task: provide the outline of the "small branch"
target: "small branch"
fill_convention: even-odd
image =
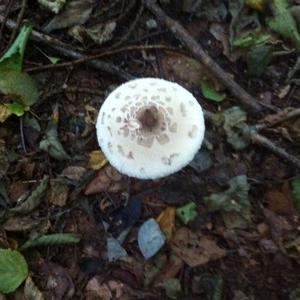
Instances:
[[[286,160],[299,169],[300,169],[300,160],[296,157],[288,153],[283,149],[276,145],[272,142],[270,140],[254,131],[251,134],[251,139],[253,143],[264,147],[266,148],[278,156]]]
[[[281,111],[276,114],[274,114],[267,116],[260,121],[258,125],[254,126],[254,128],[258,131],[262,130],[268,127],[271,127],[288,120],[300,116],[300,108],[288,108]]]
[[[191,52],[196,59],[197,59],[210,70],[213,75],[220,80],[225,87],[230,91],[232,95],[239,99],[242,104],[256,114],[262,112],[264,106],[271,110],[276,111],[278,110],[275,107],[268,105],[259,102],[232,79],[231,75],[224,71],[204,50],[188,32],[183,26],[171,18],[167,16],[163,10],[157,5],[155,0],[143,0],[144,5],[155,15],[159,22],[165,25],[174,35],[174,37],[181,41]]]
[[[119,46],[125,41],[127,40],[132,33],[142,14],[144,9],[143,3],[141,3],[141,6],[134,20],[130,26],[127,31],[122,37],[121,39],[114,44],[113,43],[113,48],[115,48]]]
[[[15,38],[20,27],[21,23],[22,22],[26,7],[27,7],[27,0],[22,0],[21,9],[18,16],[16,26],[13,30],[11,35],[10,38],[8,45],[6,49],[12,44]]]
[[[134,45],[132,46],[122,47],[122,48],[111,50],[105,51],[98,54],[91,55],[86,57],[75,60],[68,62],[55,64],[51,64],[30,68],[24,70],[27,72],[33,72],[52,69],[60,68],[65,67],[70,67],[75,65],[84,63],[92,61],[97,59],[103,57],[123,52],[128,51],[138,51],[145,50],[162,49],[170,51],[178,52],[178,50],[162,45],[150,45],[146,46],[142,45]]]
[[[70,58],[77,59],[81,59],[88,57],[76,50],[72,49],[66,44],[57,39],[53,38],[47,34],[41,33],[35,30],[33,30],[31,34],[30,39],[37,42],[42,43],[46,45],[62,55]],[[133,79],[133,76],[121,69],[115,65],[110,63],[98,60],[90,61],[89,60],[88,65],[98,70],[100,70],[118,77],[124,80],[128,80]],[[16,28],[17,24],[9,18],[6,22],[7,27],[12,30],[12,29]],[[6,20],[4,16],[0,15],[0,23],[2,23]]]
[[[14,1],[13,0],[9,0],[5,8],[5,14],[3,18],[3,21],[0,28],[0,40],[2,39],[2,35],[5,27],[5,24],[8,18],[12,5]]]

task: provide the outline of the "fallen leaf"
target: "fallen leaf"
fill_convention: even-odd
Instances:
[[[78,166],[69,166],[62,171],[60,175],[65,177],[71,180],[75,181],[79,181],[82,177],[85,174],[86,170],[84,167]]]
[[[54,30],[61,29],[69,27],[80,24],[84,24],[89,18],[95,4],[95,0],[72,0],[67,2],[63,11],[58,15],[53,18],[45,28],[44,27],[45,32],[50,32]]]
[[[175,229],[175,219],[176,209],[173,207],[168,207],[163,211],[162,211],[158,217],[156,219],[167,239],[168,240],[171,238],[173,233]]]
[[[103,300],[112,300],[113,298],[112,292],[106,283],[102,283],[101,285],[102,279],[98,276],[96,276],[91,279],[88,282],[85,288],[85,299],[90,300],[100,299]]]
[[[67,186],[61,182],[55,181],[50,181],[50,187],[47,193],[48,197],[48,202],[54,205],[61,207],[65,206],[67,202],[69,191],[69,190],[68,186]]]
[[[27,231],[31,230],[40,224],[41,220],[35,219],[29,216],[13,216],[15,217],[11,217],[4,222],[3,227],[6,231],[21,232]]]
[[[250,187],[247,181],[247,177],[245,175],[241,175],[233,178],[229,181],[230,188],[222,193],[214,193],[209,196],[204,198],[205,204],[209,211],[223,210],[228,212],[231,211],[241,212],[245,208],[250,208],[250,203],[248,199],[248,192]]]
[[[95,178],[88,184],[85,190],[85,195],[89,195],[105,191],[114,193],[119,191],[125,188],[125,181],[121,174],[114,168],[112,166],[108,165],[98,171]]]
[[[286,0],[272,0],[271,5],[273,13],[271,17],[267,19],[267,23],[270,28],[282,37],[292,42],[294,46],[298,49],[300,48],[300,35],[298,31],[296,22],[291,13],[290,9],[290,3]]]
[[[177,297],[178,295],[181,291],[181,287],[180,280],[176,278],[171,278],[169,279],[158,285],[158,286],[162,287],[165,291],[168,298],[173,299],[178,299]]]
[[[17,214],[26,214],[30,212],[36,208],[41,202],[43,200],[43,196],[45,195],[48,184],[49,178],[46,174],[39,184],[23,202],[15,207],[10,209],[10,213]]]
[[[226,94],[218,91],[217,90],[208,80],[204,79],[203,78],[200,82],[200,85],[201,91],[204,97],[205,98],[212,101],[217,102],[221,102],[226,98]]]
[[[66,0],[38,0],[38,1],[40,4],[54,13],[58,13],[63,7],[66,2]]]
[[[192,221],[198,216],[197,207],[195,203],[194,202],[190,202],[190,203],[176,209],[176,214],[179,219],[185,224],[187,224]]]
[[[288,214],[292,212],[293,210],[293,204],[291,199],[289,195],[289,191],[285,190],[285,192],[275,189],[273,190],[269,191],[266,194],[266,198],[268,203],[269,209],[276,213],[281,214]]]
[[[226,255],[226,251],[217,246],[216,242],[206,236],[200,236],[192,232],[188,228],[184,227],[176,232],[171,242],[171,248],[173,252],[185,262],[188,266],[193,267],[204,265],[210,261],[218,259],[223,257]]]
[[[253,9],[254,9],[260,12],[264,12],[266,4],[266,0],[246,0],[246,4]]]
[[[108,261],[111,262],[118,260],[120,258],[128,255],[126,251],[120,244],[118,240],[114,238],[107,238],[107,249]]]
[[[156,254],[164,244],[165,242],[165,237],[160,228],[158,223],[153,219],[152,218],[141,224],[143,225],[139,228],[138,235],[138,244],[141,251],[146,260],[147,259],[148,259]]]
[[[24,291],[24,296],[25,296],[27,300],[44,300],[44,297],[42,293],[35,284],[30,276],[28,276],[25,282]]]
[[[202,172],[209,169],[209,168],[213,166],[213,163],[212,158],[210,152],[204,149],[200,149],[202,150],[199,150],[192,161],[189,165],[191,167],[197,172],[201,173]]]
[[[99,150],[96,150],[89,153],[89,158],[88,167],[92,169],[93,170],[100,170],[107,162],[107,160],[104,154]]]

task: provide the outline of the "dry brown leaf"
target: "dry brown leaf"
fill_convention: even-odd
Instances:
[[[61,207],[65,206],[67,201],[69,192],[69,188],[65,185],[63,183],[52,181],[50,183],[50,187],[48,191],[48,202],[52,204]]]
[[[86,171],[87,170],[83,167],[79,166],[69,166],[62,171],[61,175],[68,178],[68,179],[76,181],[79,181],[80,179]]]
[[[166,265],[155,280],[154,284],[155,286],[158,285],[162,284],[168,280],[172,278],[175,278],[181,269],[183,268],[184,264],[182,259],[175,255],[171,255],[167,264]]]
[[[158,217],[156,219],[157,222],[159,223],[160,227],[165,235],[166,235],[167,239],[170,239],[175,229],[175,220],[176,208],[172,207],[168,207],[163,211],[162,211]]]
[[[85,195],[89,195],[105,191],[114,193],[122,190],[126,187],[126,183],[123,177],[122,176],[116,169],[109,165],[108,165],[103,168],[97,172],[96,176],[87,186],[85,190]]]
[[[112,294],[107,284],[103,283],[104,284],[100,284],[101,280],[102,281],[100,277],[98,276],[96,276],[89,280],[89,281],[86,286],[85,291],[85,299],[90,300],[98,299],[105,300],[111,300],[112,298]]]
[[[15,216],[6,220],[4,224],[3,223],[3,228],[7,231],[21,232],[33,229],[35,227],[42,221],[31,218],[33,217],[25,216]]]
[[[188,228],[184,227],[176,232],[171,244],[171,247],[174,253],[182,259],[188,266],[193,267],[203,265],[209,262],[209,261],[218,259],[223,257],[226,255],[226,251],[218,246],[215,241],[211,239],[206,236],[201,236],[192,232]]]
[[[281,214],[288,214],[292,212],[293,210],[293,202],[290,195],[289,188],[290,187],[286,186],[281,190],[275,189],[267,192],[266,194],[266,198],[268,203],[269,209],[276,213]]]

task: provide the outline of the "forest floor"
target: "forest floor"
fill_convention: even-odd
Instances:
[[[13,264],[6,266],[9,260],[0,255],[0,299],[122,299],[206,299],[263,300],[300,299],[300,229],[299,225],[300,199],[300,108],[299,71],[300,26],[299,1],[189,0],[114,0],[24,1],[0,0],[0,58],[0,80],[0,248],[13,250],[25,260],[26,272]],[[110,166],[98,145],[95,128],[98,112],[107,95],[123,82],[140,77],[159,77],[181,84],[197,98],[205,113],[206,130],[204,143],[192,162],[179,172],[158,180],[140,180],[122,175]],[[140,250],[148,246],[155,255],[146,259]],[[164,238],[163,246],[150,236],[159,234]],[[143,225],[151,219],[161,229]],[[147,233],[143,240],[139,235],[141,228]],[[11,278],[21,278],[15,286]]]

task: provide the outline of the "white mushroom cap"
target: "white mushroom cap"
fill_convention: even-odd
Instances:
[[[143,78],[130,81],[120,86],[108,95],[99,112],[96,126],[99,145],[110,163],[120,172],[129,176],[144,179],[154,179],[166,176],[179,170],[185,166],[192,160],[202,144],[205,128],[203,113],[200,105],[191,93],[178,84],[158,78]]]

